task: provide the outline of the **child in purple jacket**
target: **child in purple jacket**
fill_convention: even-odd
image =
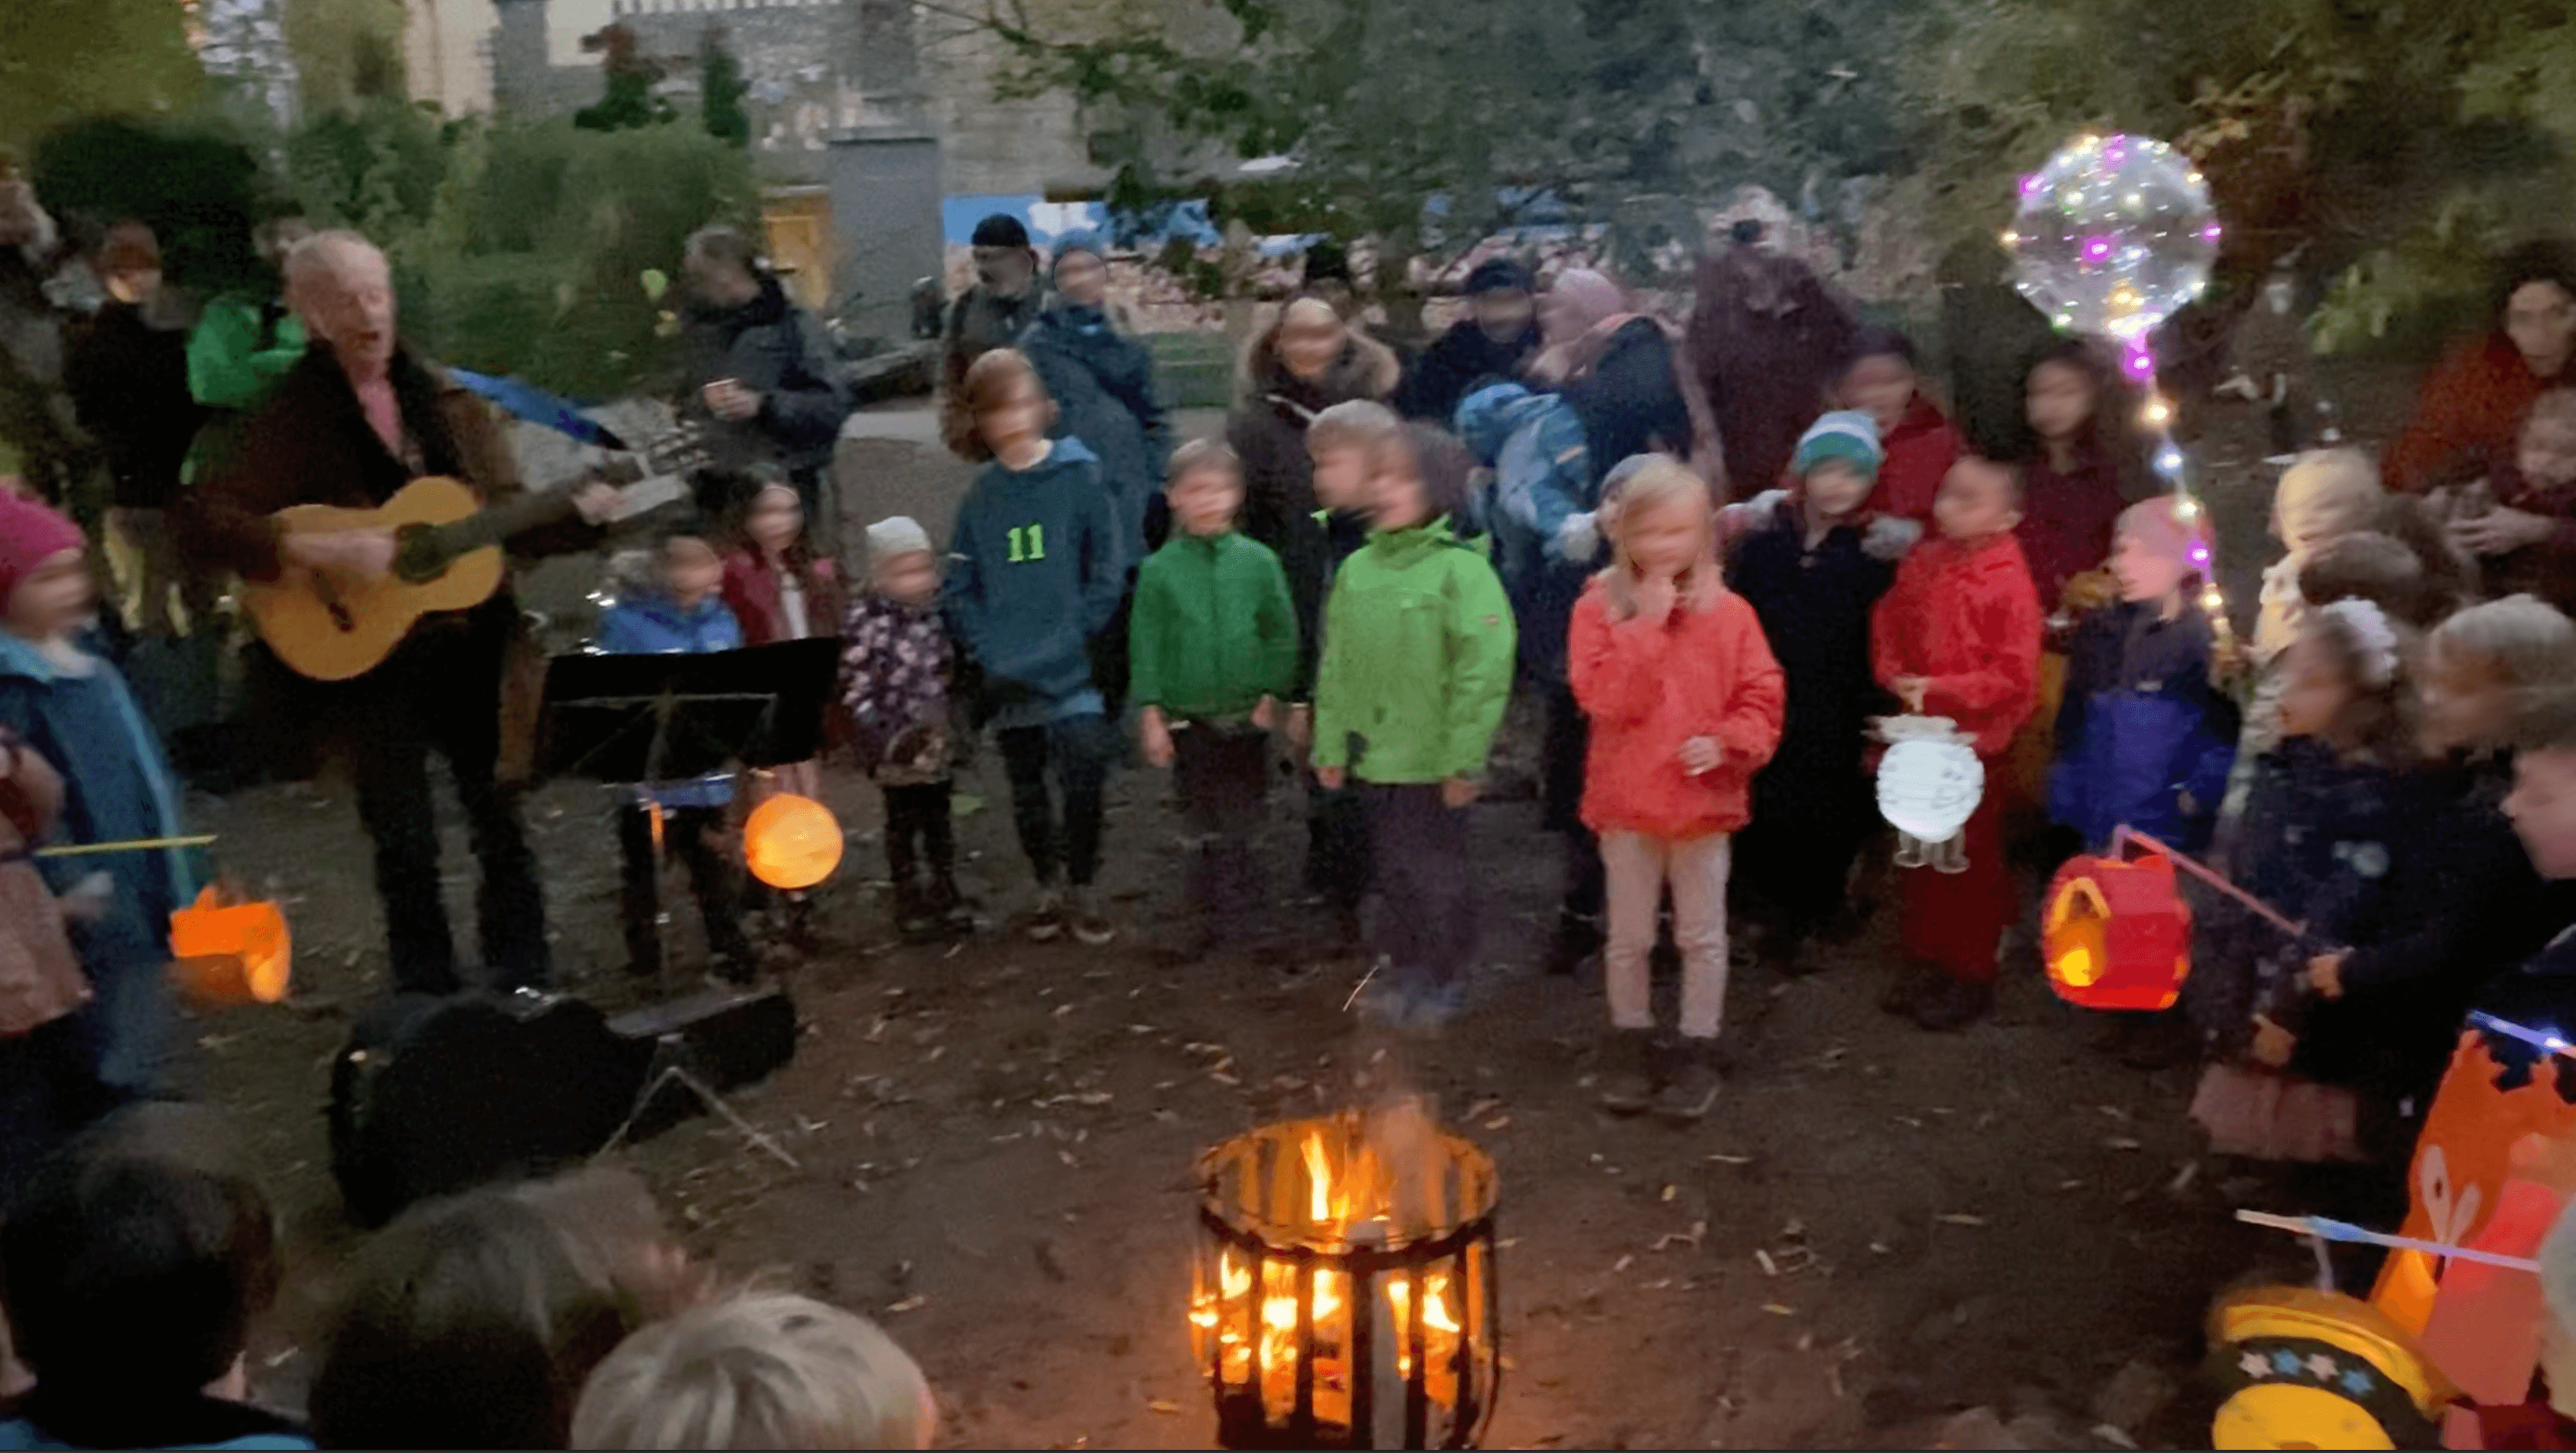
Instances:
[[[843,633],[843,693],[859,764],[881,788],[885,801],[885,841],[900,936],[915,943],[971,928],[972,919],[955,881],[951,802],[950,726],[958,657],[940,606],[941,578],[926,530],[908,516],[877,521],[867,531],[872,586],[852,601]]]

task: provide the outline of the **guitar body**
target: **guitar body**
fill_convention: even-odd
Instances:
[[[243,604],[258,624],[262,638],[285,664],[307,678],[332,682],[356,677],[384,662],[424,614],[469,609],[491,598],[503,582],[506,565],[499,545],[487,545],[451,556],[428,545],[432,532],[470,520],[482,508],[471,489],[447,477],[427,477],[411,482],[378,509],[296,506],[276,516],[286,534],[391,528],[397,535],[395,567],[384,578],[371,582],[325,583],[317,578],[243,583]]]

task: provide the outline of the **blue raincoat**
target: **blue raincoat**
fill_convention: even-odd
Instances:
[[[1455,430],[1477,458],[1496,472],[1484,513],[1493,559],[1520,624],[1519,657],[1522,669],[1537,679],[1562,683],[1567,675],[1567,642],[1573,608],[1600,559],[1598,536],[1590,521],[1597,502],[1595,474],[1581,421],[1562,395],[1534,393],[1518,384],[1498,384],[1474,392],[1459,406]]]

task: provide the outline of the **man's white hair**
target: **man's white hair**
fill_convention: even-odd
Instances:
[[[318,232],[297,243],[288,253],[283,264],[283,278],[290,298],[326,279],[337,279],[353,266],[371,263],[378,271],[390,268],[381,250],[363,235],[353,230],[337,229]]]

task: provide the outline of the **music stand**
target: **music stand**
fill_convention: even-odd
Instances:
[[[824,714],[834,699],[841,643],[826,636],[714,653],[574,654],[551,658],[545,684],[539,762],[544,773],[631,785],[688,782],[738,762],[755,769],[810,760],[822,750]],[[689,1071],[690,1048],[676,1028],[659,1027],[652,1064],[628,1125],[641,1115],[666,1083],[676,1083],[773,1153],[795,1163],[753,1131],[707,1082]]]

